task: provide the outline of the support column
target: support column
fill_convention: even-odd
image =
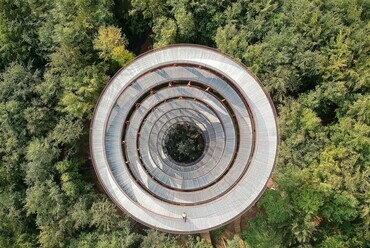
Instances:
[[[212,245],[213,245],[212,242],[210,232],[208,231],[209,232],[200,233],[201,238],[202,238],[208,243]]]
[[[234,226],[235,235],[239,236],[240,240],[239,241],[239,246],[240,248],[244,248],[246,247],[242,238],[241,233],[241,217],[238,218],[233,222]]]
[[[241,217],[237,218],[235,221],[234,219],[233,225],[234,223],[234,228],[235,234],[239,235],[240,237],[241,231]]]

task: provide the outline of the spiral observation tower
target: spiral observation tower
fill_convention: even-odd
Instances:
[[[279,140],[275,111],[272,101],[257,79],[241,64],[224,54],[207,47],[191,45],[175,45],[147,52],[119,71],[111,80],[103,92],[97,104],[91,124],[90,137],[90,151],[94,167],[100,181],[106,192],[119,208],[126,212],[134,219],[152,228],[172,233],[188,234],[209,231],[232,221],[251,208],[263,193],[275,165]],[[176,127],[188,127],[199,136],[195,139],[203,145],[197,150],[198,154],[190,160],[178,160],[170,155],[168,144],[170,137]]]

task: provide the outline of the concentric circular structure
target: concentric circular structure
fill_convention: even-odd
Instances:
[[[102,94],[96,107],[91,126],[90,141],[91,154],[96,173],[107,193],[116,204],[135,219],[153,228],[174,233],[198,233],[216,228],[238,217],[251,207],[263,192],[275,165],[278,143],[278,135],[275,110],[269,97],[254,76],[242,65],[224,54],[206,47],[190,45],[176,45],[152,51],[140,56],[114,76]],[[190,125],[201,133],[204,150],[194,162],[178,162],[169,156],[165,149],[165,141],[169,131],[178,125]]]

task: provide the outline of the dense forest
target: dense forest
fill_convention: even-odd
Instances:
[[[370,241],[370,61],[370,0],[130,0],[67,0],[53,1],[31,0],[0,0],[0,247],[210,247],[205,241],[195,236],[183,238],[140,228],[117,209],[98,186],[88,154],[88,138],[90,121],[96,101],[104,87],[117,70],[146,50],[176,43],[196,43],[216,48],[232,56],[243,63],[258,76],[270,93],[277,108],[281,141],[277,168],[273,176],[274,188],[267,190],[258,203],[259,213],[250,220],[241,237],[247,247],[369,247]],[[227,243],[231,247],[239,247],[235,238]]]

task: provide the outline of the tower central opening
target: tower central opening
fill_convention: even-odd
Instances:
[[[201,130],[197,126],[186,123],[181,124],[176,124],[169,128],[165,136],[164,141],[164,152],[173,160],[180,163],[184,166],[189,166],[193,162],[200,158],[204,152],[205,144],[204,138]]]

